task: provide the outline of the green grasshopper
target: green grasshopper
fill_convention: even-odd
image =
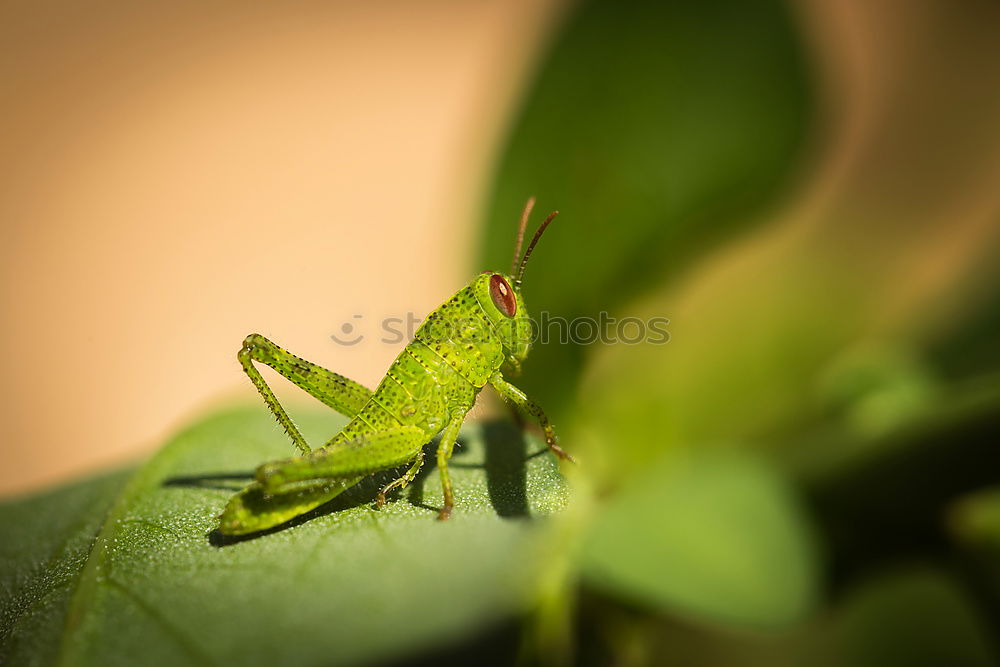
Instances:
[[[479,275],[428,316],[393,363],[374,392],[346,377],[296,357],[257,333],[246,337],[237,358],[275,417],[302,455],[263,464],[256,469],[255,480],[231,499],[219,519],[219,531],[226,535],[242,535],[272,528],[324,504],[368,475],[409,464],[406,472],[380,490],[376,498],[376,507],[382,507],[390,490],[403,488],[415,478],[424,462],[423,446],[441,433],[436,455],[445,500],[437,518],[444,521],[451,516],[454,500],[448,465],[462,423],[480,391],[488,383],[504,398],[530,415],[540,424],[549,449],[561,459],[574,460],[558,446],[554,428],[540,407],[504,377],[502,369],[516,375],[530,348],[531,325],[521,293],[522,278],[531,252],[558,211],[545,218],[519,259],[525,231],[534,199],[528,200],[520,220],[510,275],[489,271]],[[349,418],[349,422],[323,446],[312,451],[253,363],[267,365],[315,398]]]

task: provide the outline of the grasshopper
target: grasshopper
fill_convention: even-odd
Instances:
[[[302,455],[259,465],[253,482],[231,498],[219,519],[219,531],[226,535],[241,535],[269,529],[320,506],[372,473],[408,465],[407,471],[379,491],[375,505],[382,508],[390,491],[404,488],[416,477],[424,461],[424,446],[440,433],[436,456],[445,500],[437,518],[444,521],[451,516],[454,500],[448,465],[461,425],[480,391],[489,383],[505,400],[532,416],[542,429],[548,448],[560,459],[573,460],[558,444],[553,426],[541,408],[520,389],[506,380],[502,370],[516,376],[530,349],[531,326],[521,292],[522,277],[533,249],[558,211],[545,218],[520,257],[526,227],[534,201],[529,199],[521,216],[510,274],[484,271],[428,316],[392,364],[374,392],[355,381],[295,356],[258,334],[248,335],[238,353],[238,360],[268,407]],[[349,422],[322,447],[311,449],[256,367],[255,362],[270,367],[315,398],[349,418]]]

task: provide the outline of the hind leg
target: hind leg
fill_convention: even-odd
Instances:
[[[413,461],[420,455],[428,436],[417,427],[405,426],[386,431],[367,434],[356,439],[317,449],[305,455],[263,464],[256,472],[256,481],[231,498],[219,519],[219,530],[224,534],[236,535],[257,532],[278,525],[313,509],[337,496],[369,474]]]
[[[414,426],[400,426],[389,430],[364,434],[350,441],[336,443],[312,451],[304,455],[267,463],[259,467],[256,472],[256,479],[268,493],[280,493],[293,484],[321,480],[334,480],[359,477],[414,461],[420,453],[428,438],[424,431]]]
[[[312,450],[253,363],[257,362],[267,365],[320,401],[348,417],[356,415],[372,395],[370,390],[346,377],[313,364],[290,353],[259,334],[250,334],[244,341],[238,354],[238,358],[244,370],[279,423],[299,450],[306,454]]]

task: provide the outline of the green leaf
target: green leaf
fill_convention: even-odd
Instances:
[[[771,0],[704,0],[617,2],[608,0],[583,2],[572,13],[535,78],[499,163],[481,246],[481,268],[504,269],[510,264],[517,217],[528,195],[539,196],[535,224],[553,208],[562,212],[533,257],[524,284],[528,307],[537,319],[543,310],[561,318],[594,317],[603,311],[622,318],[626,304],[688,268],[697,257],[759,221],[759,212],[779,193],[796,164],[811,113],[804,54],[797,41],[794,24],[784,3]],[[538,346],[530,360],[523,387],[559,418],[586,355],[594,350],[573,344]],[[557,337],[566,324],[551,324],[552,337]]]
[[[51,639],[60,635],[65,625],[70,593],[79,582],[79,577],[109,508],[128,479],[128,472],[120,472],[69,486],[46,495],[9,503],[0,509],[0,644],[0,663],[25,665],[52,664],[59,645]]]
[[[622,489],[599,514],[585,543],[582,566],[588,581],[597,587],[661,610],[677,612],[710,621],[759,627],[781,626],[799,620],[815,605],[818,587],[818,569],[811,531],[793,493],[776,473],[758,461],[740,455],[702,455],[687,461],[664,460]]]
[[[971,493],[955,502],[949,513],[949,527],[952,534],[961,544],[983,553],[995,566],[1000,564],[1000,486],[992,486]]]
[[[567,490],[551,455],[529,456],[546,448],[534,439],[523,440],[515,428],[499,424],[474,425],[464,430],[451,467],[456,496],[455,516],[448,523],[434,521],[442,493],[433,465],[428,466],[410,488],[379,512],[369,502],[385,479],[369,479],[296,525],[251,539],[226,541],[211,533],[229,495],[246,483],[253,468],[267,459],[288,456],[290,445],[262,408],[221,413],[183,432],[147,463],[119,491],[120,477],[0,508],[0,528],[5,536],[2,655],[12,663],[71,664],[247,664],[346,664],[404,656],[471,633],[529,609],[546,559],[540,557],[550,521],[541,518],[565,507]],[[311,442],[320,441],[344,422],[340,417],[307,413],[299,420]],[[61,534],[73,533],[72,549],[60,547]],[[102,499],[78,518],[91,497]]]
[[[870,582],[856,590],[846,601],[837,621],[837,637],[843,664],[859,667],[908,667],[912,665],[937,665],[952,667],[973,667],[995,665],[997,657],[991,643],[989,630],[977,615],[969,598],[957,582],[943,572],[921,567],[893,573]]]

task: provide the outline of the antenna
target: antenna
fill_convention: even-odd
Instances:
[[[533,250],[547,227],[559,213],[558,211],[553,211],[543,221],[534,235],[526,250],[518,268],[514,283],[514,287],[519,287],[522,281],[527,262]]]
[[[512,260],[511,271],[512,276],[517,268],[517,263],[520,255],[527,223],[531,212],[535,203],[535,197],[532,196],[527,200],[520,219],[515,249]]]

